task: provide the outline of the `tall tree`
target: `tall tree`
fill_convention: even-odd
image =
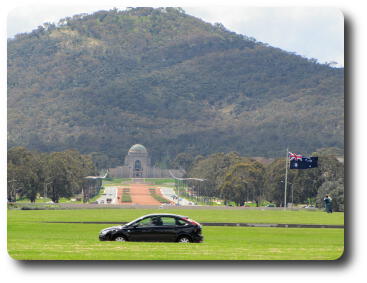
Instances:
[[[188,176],[198,178],[206,179],[207,180],[200,185],[202,192],[205,196],[214,197],[218,197],[220,194],[220,187],[228,170],[232,165],[247,160],[241,156],[237,153],[231,152],[226,154],[222,153],[217,153],[211,155],[206,158],[197,158],[197,161],[193,165],[188,174]]]
[[[40,155],[34,152],[29,151],[22,147],[16,147],[8,150],[8,199],[15,200],[17,194],[21,197],[29,198],[31,202],[35,201],[38,193],[40,192],[41,188],[39,181],[41,177],[40,164]]]
[[[221,194],[225,201],[232,200],[230,201],[235,201],[237,205],[243,204],[245,200],[246,201],[250,200],[259,203],[260,197],[263,192],[263,184],[264,180],[263,178],[265,170],[263,166],[259,163],[255,161],[245,162],[237,163],[230,167],[228,171],[220,188]]]
[[[183,169],[187,172],[188,172],[193,164],[194,160],[194,158],[191,154],[187,153],[179,153],[174,160],[172,164],[173,166],[174,167],[172,168]]]
[[[51,197],[54,202],[58,202],[60,197],[69,197],[73,195],[81,192],[83,187],[84,177],[96,173],[94,168],[93,161],[89,157],[81,155],[81,154],[74,150],[69,150],[64,152],[58,152],[50,154],[47,164],[48,170],[48,176],[51,180]]]
[[[15,201],[17,197],[23,197],[28,198],[33,203],[36,199],[37,195],[50,196],[54,202],[58,202],[60,197],[70,197],[81,192],[86,182],[85,177],[89,175],[95,175],[96,171],[93,162],[89,156],[83,155],[74,150],[69,150],[62,152],[56,152],[48,154],[30,151],[22,147],[15,147],[8,150],[8,201]]]

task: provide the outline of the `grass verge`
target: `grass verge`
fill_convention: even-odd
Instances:
[[[170,201],[160,195],[156,193],[156,189],[154,188],[149,188],[150,195],[156,200],[160,202],[161,203],[168,203],[166,204],[170,203]]]
[[[130,189],[128,188],[123,188],[122,196],[121,201],[124,202],[132,202],[132,199],[130,193]]]

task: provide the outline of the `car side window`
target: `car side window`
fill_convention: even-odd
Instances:
[[[161,219],[162,218],[158,216],[154,216],[153,218],[152,216],[152,225],[155,226],[162,226],[163,224]]]
[[[146,217],[148,218],[145,218],[136,223],[137,226],[140,227],[144,227],[153,226],[152,218],[150,217]]]
[[[189,224],[185,221],[181,219],[176,219],[176,225],[178,226],[182,226],[187,225]]]
[[[176,225],[176,221],[175,218],[171,217],[161,217],[163,227],[164,226],[174,226]]]

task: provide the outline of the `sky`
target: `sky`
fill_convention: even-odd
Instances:
[[[259,41],[308,58],[316,58],[320,63],[331,62],[336,62],[336,67],[344,67],[344,20],[342,12],[336,8],[314,7],[256,7],[234,6],[207,6],[195,7],[183,6],[186,13],[202,19],[207,22],[214,23],[221,23],[229,30],[254,38]],[[99,5],[95,4],[89,5],[64,5],[35,4],[17,6],[8,12],[7,23],[7,37],[11,38],[18,33],[29,32],[46,22],[58,23],[59,19],[81,13],[92,13],[99,10],[108,10],[116,7],[121,10],[126,8],[122,5],[113,5],[109,4]]]

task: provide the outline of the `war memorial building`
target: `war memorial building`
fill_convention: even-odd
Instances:
[[[170,171],[177,177],[182,177],[184,173],[180,170],[170,169],[162,169],[155,166],[151,166],[151,162],[150,157],[147,150],[143,145],[139,144],[134,144],[129,150],[124,160],[124,165],[109,169],[109,176],[113,178],[170,178],[172,177],[169,171]]]

